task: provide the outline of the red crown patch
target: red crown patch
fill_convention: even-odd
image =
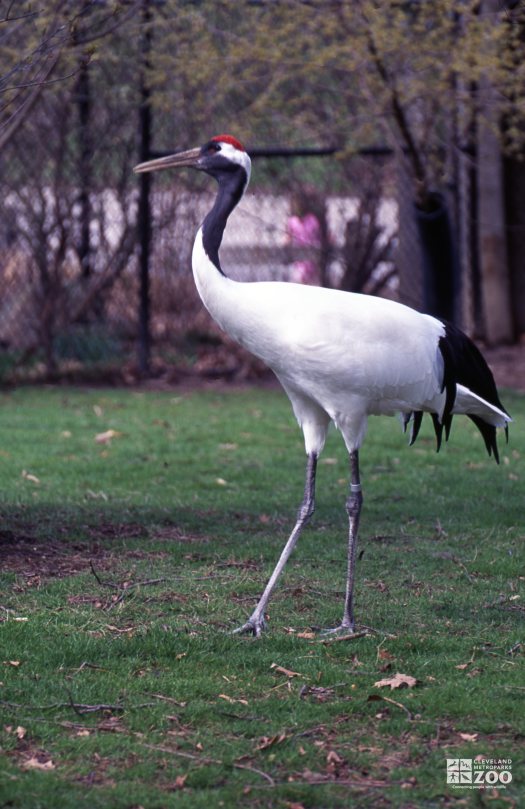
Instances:
[[[230,135],[226,134],[220,134],[222,135],[215,136],[210,139],[214,142],[228,143],[238,150],[244,152],[245,150],[242,144],[237,139]]]

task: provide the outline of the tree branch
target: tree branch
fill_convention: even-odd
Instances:
[[[32,90],[15,113],[14,112],[4,131],[0,136],[0,152],[4,149],[6,145],[14,136],[20,127],[28,117],[39,98],[45,85],[48,81],[60,58],[61,52],[59,49],[54,55],[48,64],[43,74],[34,85]]]
[[[370,26],[369,25],[366,33],[368,49],[378,73],[385,87],[389,91],[392,114],[407,148],[407,153],[411,163],[416,183],[416,197],[418,204],[424,204],[425,199],[428,192],[428,184],[426,168],[414,138],[403,106],[400,99],[399,94],[377,49]]]

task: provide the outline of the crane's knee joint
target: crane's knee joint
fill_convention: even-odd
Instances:
[[[297,518],[302,524],[306,524],[311,518],[314,512],[315,508],[315,504],[313,500],[311,501],[307,501],[302,503],[299,509],[298,513]]]
[[[346,501],[346,509],[349,516],[354,516],[359,513],[363,502],[363,497],[360,485],[358,487],[353,484],[349,495]]]

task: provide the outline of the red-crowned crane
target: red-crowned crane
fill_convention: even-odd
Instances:
[[[227,219],[240,201],[250,180],[251,161],[241,142],[229,135],[215,136],[202,147],[136,165],[135,172],[190,166],[207,173],[218,181],[218,192],[213,206],[196,234],[192,259],[194,279],[204,305],[222,329],[271,368],[287,393],[297,420],[303,432],[307,459],[304,495],[295,524],[257,606],[245,624],[234,631],[259,635],[265,626],[265,612],[272,592],[302,530],[314,512],[316,466],[331,422],[340,430],[350,456],[350,490],[346,502],[349,524],[347,579],[342,623],[335,631],[354,632],[353,594],[357,536],[362,499],[358,452],[365,436],[368,416],[402,414],[405,426],[410,425],[410,443],[415,442],[424,412],[432,416],[439,450],[443,432],[448,439],[453,414],[464,414],[471,418],[483,436],[488,453],[498,459],[496,428],[506,428],[510,418],[500,401],[491,371],[474,343],[455,326],[392,301],[353,293],[283,282],[237,282],[225,276],[218,256]]]

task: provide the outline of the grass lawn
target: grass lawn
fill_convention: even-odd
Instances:
[[[525,801],[523,747],[525,729],[524,618],[525,397],[507,393],[502,399],[514,417],[508,447],[500,438],[501,466],[486,456],[481,437],[467,419],[455,418],[450,443],[437,455],[429,419],[415,447],[409,448],[396,419],[372,419],[360,460],[364,490],[356,590],[356,622],[371,629],[359,639],[325,642],[311,628],[335,625],[340,619],[345,578],[347,461],[341,438],[332,432],[319,465],[317,511],[303,535],[271,602],[269,630],[260,640],[227,633],[248,617],[285,541],[302,495],[304,456],[301,437],[284,394],[270,390],[183,393],[41,388],[4,393],[0,400],[0,560],[0,807],[64,809],[198,807],[424,807],[461,806],[514,807]],[[505,788],[493,772],[485,790],[447,785],[446,759],[464,759],[492,771],[483,759],[511,759],[512,780]],[[415,679],[405,688],[377,684],[399,673]]]

